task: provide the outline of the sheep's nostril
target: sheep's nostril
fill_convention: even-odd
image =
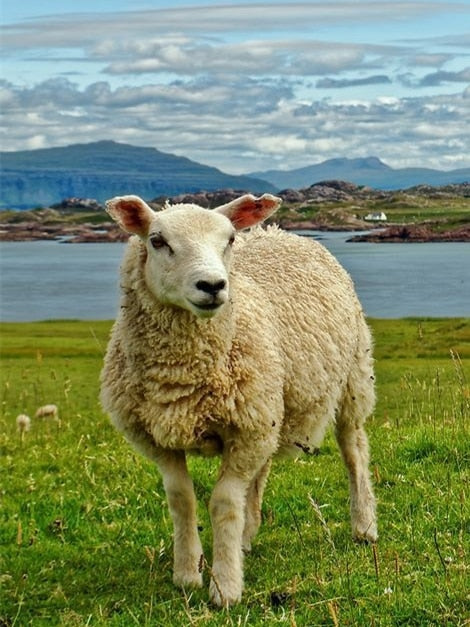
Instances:
[[[196,283],[196,288],[204,292],[213,296],[217,294],[226,287],[226,282],[224,279],[214,282],[210,282],[201,280]]]

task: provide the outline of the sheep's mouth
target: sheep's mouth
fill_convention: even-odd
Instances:
[[[221,307],[224,303],[219,301],[214,301],[207,303],[198,303],[193,301],[189,301],[192,310],[195,315],[199,318],[211,318],[215,316],[218,312]]]
[[[223,303],[211,302],[213,303],[196,303],[192,301],[190,301],[193,306],[203,311],[213,311],[219,308]]]

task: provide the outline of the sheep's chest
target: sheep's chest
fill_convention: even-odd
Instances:
[[[167,448],[193,450],[206,455],[212,455],[222,452],[222,435],[233,420],[232,406],[230,389],[222,386],[218,377],[212,377],[211,382],[165,381],[155,379],[148,382],[144,401],[139,414],[158,445]]]

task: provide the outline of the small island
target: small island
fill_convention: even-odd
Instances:
[[[455,184],[437,187],[422,185],[403,190],[384,191],[356,185],[349,182],[333,180],[319,182],[300,190],[288,189],[276,193],[284,200],[282,206],[272,220],[287,230],[304,231],[308,230],[361,232],[347,240],[351,242],[397,243],[416,242],[470,242],[470,183]],[[55,205],[29,210],[0,210],[0,241],[19,241],[52,240],[64,243],[111,242],[124,242],[128,237],[108,217],[103,205],[92,199],[68,198]],[[155,198],[147,201],[156,210],[161,209],[167,201],[171,203],[188,202],[211,208],[226,203],[247,191],[227,189],[210,192],[202,192]]]

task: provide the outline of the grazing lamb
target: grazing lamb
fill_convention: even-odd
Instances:
[[[17,429],[20,434],[21,440],[23,440],[25,433],[29,431],[31,427],[31,420],[29,416],[25,414],[19,414],[16,418],[16,423]]]
[[[58,420],[58,407],[54,404],[48,404],[38,408],[35,414],[35,418],[49,418],[54,420]]]
[[[240,601],[243,584],[243,550],[248,550],[259,526],[262,496],[273,456],[285,452],[313,452],[321,441],[328,425],[332,422],[350,480],[352,530],[355,538],[374,542],[377,537],[374,498],[368,471],[368,441],[363,425],[375,402],[370,335],[350,277],[322,245],[271,226],[234,236],[236,232],[260,223],[278,208],[281,200],[265,193],[260,199],[247,194],[212,211],[189,204],[174,205],[156,213],[137,196],[117,197],[107,202],[107,210],[125,231],[138,235],[130,239],[121,270],[122,304],[112,332],[102,374],[101,401],[115,426],[137,450],[156,462],[161,472],[174,528],[174,582],[181,586],[201,586],[201,548],[197,527],[195,494],[186,464],[185,453],[221,454],[220,472],[209,505],[213,534],[213,565],[211,570],[210,597],[216,605],[227,606]]]

